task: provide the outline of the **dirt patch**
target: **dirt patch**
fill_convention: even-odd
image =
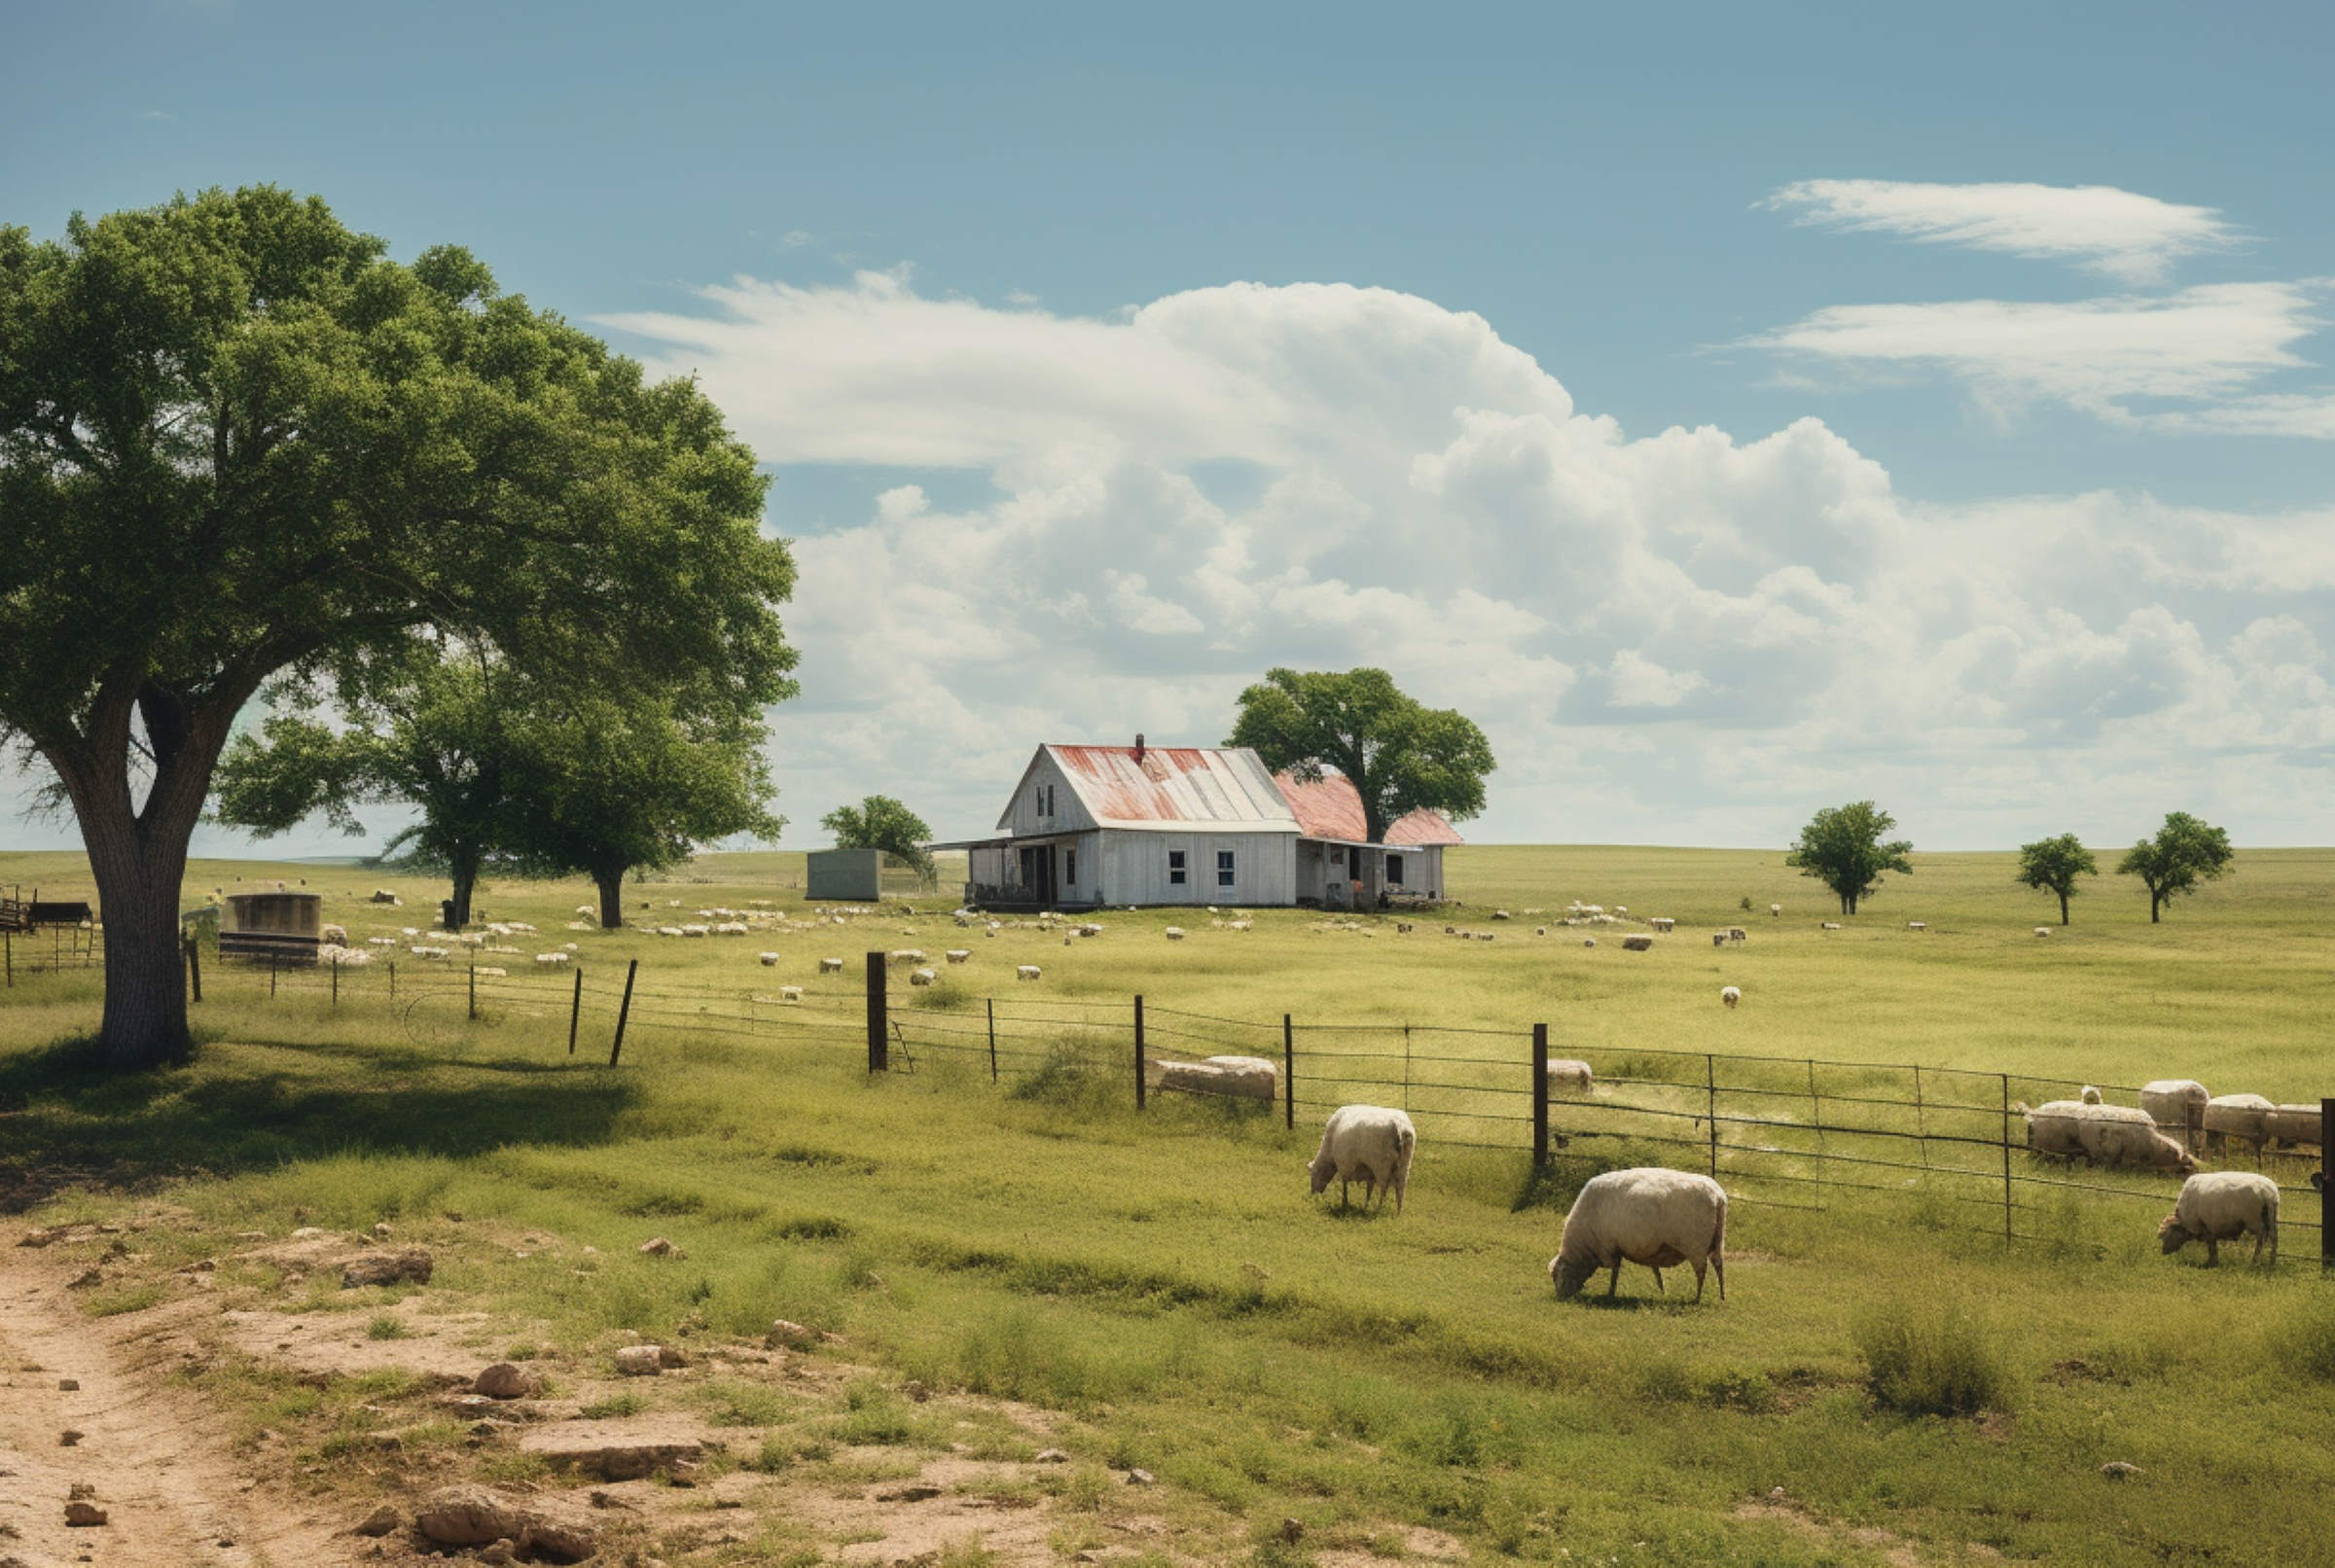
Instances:
[[[1941,1564],[1995,1561],[2000,1553],[1979,1542],[1941,1551],[1887,1529],[1822,1520],[1796,1500],[1747,1499],[1729,1512],[1732,1518],[1742,1521],[1765,1521],[1780,1524],[1809,1539],[1833,1547],[1851,1546],[1877,1556],[1893,1568],[1935,1568]]]

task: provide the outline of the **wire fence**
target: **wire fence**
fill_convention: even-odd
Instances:
[[[2146,1170],[2057,1162],[2029,1149],[2028,1106],[2079,1097],[2080,1085],[2036,1075],[1889,1063],[1553,1044],[1550,1024],[1506,1028],[1245,1019],[1148,1003],[1144,997],[983,996],[932,982],[897,987],[899,964],[870,952],[860,975],[822,973],[817,982],[720,989],[694,980],[556,961],[484,962],[508,955],[452,950],[445,959],[383,955],[368,963],[223,962],[190,944],[190,980],[198,1000],[292,1001],[393,1015],[417,1044],[448,1043],[485,1025],[530,1019],[549,1027],[578,1060],[643,1061],[643,1052],[702,1040],[803,1051],[896,1074],[952,1064],[963,1080],[1003,1087],[1060,1072],[1124,1083],[1134,1105],[1211,1100],[1294,1126],[1357,1101],[1404,1109],[1429,1145],[1523,1154],[1536,1165],[1587,1170],[1648,1162],[1705,1171],[1750,1204],[1817,1212],[1882,1195],[1910,1204],[1917,1224],[2030,1241],[2058,1241],[2086,1210],[2165,1211],[2180,1170],[2170,1163]],[[2197,1168],[2257,1169],[2279,1182],[2283,1230],[2317,1233],[2329,1259],[2314,1173],[2324,1173],[2324,1139],[2219,1136],[2193,1123],[2159,1128]],[[2137,1087],[2095,1085],[2105,1103],[2138,1107]]]

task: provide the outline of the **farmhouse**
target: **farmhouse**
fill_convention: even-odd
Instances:
[[[1351,782],[1333,774],[1311,784],[1273,774],[1248,748],[1148,747],[1139,734],[1133,746],[1046,745],[1038,747],[996,825],[997,837],[932,846],[968,851],[967,904],[986,907],[1064,908],[1128,905],[1376,907],[1394,897],[1441,897],[1444,848],[1463,841],[1440,813],[1416,810],[1389,827],[1384,844],[1368,843],[1361,799]]]

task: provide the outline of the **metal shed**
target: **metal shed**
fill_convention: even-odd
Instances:
[[[270,957],[291,962],[314,964],[321,940],[321,896],[300,892],[234,893],[227,897],[219,928],[219,952],[224,956]]]

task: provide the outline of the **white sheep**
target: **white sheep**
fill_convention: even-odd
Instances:
[[[1924,932],[1927,928],[1926,923],[1922,921],[1908,921],[1907,930],[1914,932]]]
[[[840,957],[822,957],[818,963],[818,971],[822,974],[839,974],[844,970],[844,960]]]
[[[2280,1194],[2274,1179],[2252,1172],[2215,1172],[2192,1175],[2184,1182],[2173,1213],[2160,1223],[2161,1251],[2170,1256],[2193,1239],[2206,1241],[2208,1267],[2218,1265],[2218,1241],[2249,1234],[2254,1238],[2253,1262],[2261,1261],[2264,1239],[2268,1240],[2272,1265],[2277,1264]]]
[[[1548,1058],[1546,1065],[1549,1093],[1572,1096],[1588,1096],[1594,1091],[1595,1075],[1589,1063],[1575,1059]]]
[[[2094,1165],[2178,1169],[2185,1174],[2195,1171],[2196,1161],[2181,1145],[2160,1134],[2148,1114],[2134,1108],[2058,1099],[2027,1112],[2028,1147],[2035,1154],[2068,1159],[2081,1157]]]
[[[1838,931],[1843,929],[1842,923],[1833,921],[1820,922],[1820,929],[1826,931]]]
[[[773,951],[763,951],[758,954],[758,959],[763,967],[774,967],[779,963],[780,953]]]
[[[2321,1110],[2317,1104],[2278,1104],[2264,1114],[2264,1132],[2269,1139],[2285,1143],[2317,1145],[2321,1137]]]
[[[1684,1263],[1693,1266],[1697,1280],[1696,1301],[1701,1300],[1706,1267],[1717,1276],[1720,1300],[1725,1300],[1723,1254],[1728,1196],[1718,1183],[1706,1176],[1660,1167],[1641,1167],[1604,1173],[1591,1179],[1582,1189],[1566,1217],[1558,1254],[1547,1268],[1561,1301],[1577,1295],[1598,1269],[1612,1269],[1607,1298],[1617,1294],[1620,1265],[1626,1260],[1655,1269],[1658,1288],[1668,1294],[1660,1270]]]
[[[1783,911],[1782,907],[1779,903],[1771,903],[1769,909],[1772,917],[1779,917]]]
[[[1733,1009],[1739,1005],[1742,997],[1740,987],[1730,984],[1722,988],[1719,994],[1722,1005],[1729,1009]]]
[[[596,911],[593,906],[588,905],[577,906],[574,912],[576,919],[589,922],[596,920]]]
[[[1675,927],[1675,917],[1650,917],[1647,923],[1655,931],[1659,933],[1669,933]]]
[[[1623,937],[1622,945],[1625,950],[1634,951],[1647,951],[1652,949],[1654,939],[1650,934],[1628,934]]]
[[[534,962],[540,966],[556,966],[568,964],[571,960],[571,955],[564,951],[554,951],[535,955]]]
[[[970,949],[948,949],[945,953],[945,960],[952,965],[960,965],[969,962],[972,954]]]
[[[1180,941],[1185,940],[1186,934],[1182,928],[1175,926],[1169,926],[1165,929],[1164,936],[1170,941]]]
[[[2079,1097],[2082,1103],[2089,1105],[2099,1105],[2102,1103],[2102,1093],[2096,1086],[2086,1085],[2080,1088]]]
[[[938,978],[936,970],[928,968],[917,968],[911,973],[910,981],[913,986],[928,986],[934,984]]]
[[[2203,1110],[2210,1097],[2203,1085],[2191,1080],[2158,1080],[2143,1085],[2138,1093],[2138,1103],[2159,1125],[2188,1129],[2194,1117],[2202,1121]]]
[[[2221,1138],[2238,1137],[2259,1144],[2266,1137],[2266,1116],[2275,1108],[2274,1103],[2259,1094],[2241,1093],[2210,1097],[2203,1112],[2203,1126],[2209,1134]]]
[[[781,1001],[788,1003],[798,1003],[802,1001],[804,993],[804,986],[799,985],[781,985],[780,990]]]
[[[1382,1208],[1387,1191],[1393,1191],[1399,1215],[1404,1203],[1410,1167],[1416,1151],[1417,1133],[1410,1119],[1402,1110],[1366,1105],[1347,1105],[1335,1110],[1328,1119],[1317,1153],[1308,1166],[1312,1194],[1319,1196],[1334,1177],[1341,1183],[1341,1205],[1350,1201],[1350,1181],[1361,1178],[1366,1184],[1366,1207],[1374,1198]]]
[[[1040,966],[1025,964],[1017,966],[1017,980],[1021,981],[1034,981],[1041,979],[1042,971]]]
[[[2037,938],[2048,938],[2051,934],[2051,929],[2047,926],[2038,926],[2033,929],[2033,935]]]

